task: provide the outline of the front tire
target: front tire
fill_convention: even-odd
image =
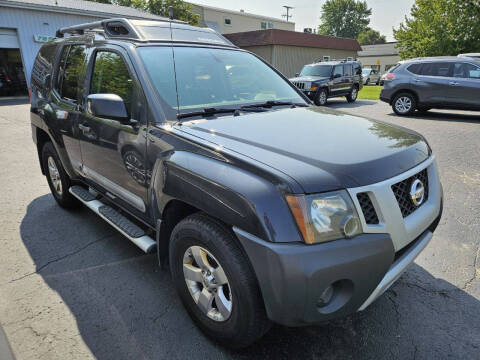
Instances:
[[[398,115],[403,116],[407,116],[411,115],[415,112],[416,108],[416,99],[412,94],[408,93],[399,93],[394,99],[392,103],[392,108],[394,112]]]
[[[254,272],[251,266],[230,229],[220,222],[201,213],[197,213],[189,216],[176,225],[171,236],[169,255],[172,278],[178,293],[188,313],[200,329],[208,336],[226,346],[234,348],[240,348],[248,346],[264,335],[269,329],[271,324],[266,315],[263,301]]]
[[[320,106],[324,106],[327,104],[328,94],[327,90],[328,89],[322,88],[318,90],[314,100],[315,105]]]
[[[355,84],[355,86],[353,86],[351,91],[349,95],[346,96],[347,101],[350,103],[352,103],[356,101],[358,96],[358,88]]]
[[[69,209],[78,208],[81,204],[69,191],[71,184],[70,178],[65,171],[54,147],[50,141],[44,144],[42,151],[42,160],[43,166],[51,192],[57,202],[61,207]]]

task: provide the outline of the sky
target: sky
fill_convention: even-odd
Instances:
[[[285,13],[283,5],[287,5],[295,8],[291,11],[294,16],[289,20],[295,23],[296,31],[302,31],[307,27],[315,28],[319,25],[320,21],[321,8],[326,0],[244,0],[240,1],[236,0],[192,0],[190,2],[238,11],[242,8],[246,12],[272,17],[279,18]],[[371,22],[369,26],[385,35],[388,41],[394,41],[392,27],[397,27],[403,21],[405,16],[409,14],[415,0],[367,0],[367,4],[372,10]]]

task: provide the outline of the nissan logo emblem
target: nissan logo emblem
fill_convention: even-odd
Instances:
[[[410,196],[412,201],[414,205],[418,207],[419,206],[423,203],[425,194],[425,190],[424,185],[419,179],[415,179],[417,180],[414,180],[411,186],[410,192]]]

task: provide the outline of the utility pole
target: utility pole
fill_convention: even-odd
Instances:
[[[292,15],[290,15],[290,10],[295,8],[289,6],[284,6],[282,7],[286,8],[286,14],[283,14],[282,17],[285,17],[287,22],[290,20],[288,19],[292,17]]]

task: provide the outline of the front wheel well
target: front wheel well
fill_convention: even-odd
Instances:
[[[36,133],[36,139],[37,151],[41,169],[42,174],[44,175],[46,174],[45,170],[43,166],[42,158],[42,150],[44,146],[47,142],[51,142],[51,138],[50,137],[45,131],[39,128],[37,128]]]

